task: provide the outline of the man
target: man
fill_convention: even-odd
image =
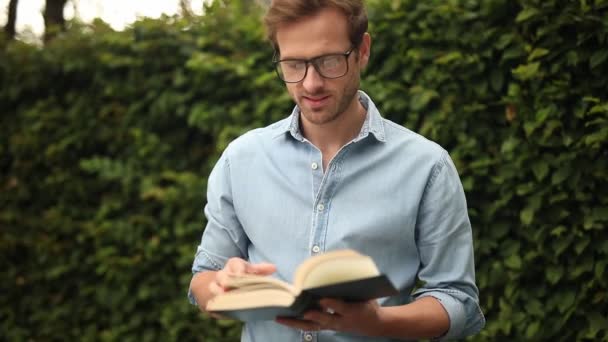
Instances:
[[[233,141],[223,154],[209,177],[206,213],[208,222],[194,261],[190,298],[204,311],[208,300],[223,291],[228,273],[251,273],[276,276],[290,282],[297,265],[309,256],[328,250],[351,248],[372,257],[382,272],[388,275],[400,292],[398,296],[361,303],[347,303],[328,298],[321,301],[322,310],[306,312],[302,320],[279,318],[275,321],[250,322],[244,326],[242,341],[384,341],[426,338],[460,338],[477,332],[486,324],[478,304],[478,291],[475,284],[472,237],[463,190],[456,170],[446,151],[436,144],[402,127],[382,118],[371,99],[359,89],[360,73],[370,58],[371,37],[367,32],[367,16],[361,0],[273,0],[265,19],[269,37],[275,47],[277,72],[296,104],[291,116],[268,127],[254,130]],[[423,284],[413,292],[417,279]]]

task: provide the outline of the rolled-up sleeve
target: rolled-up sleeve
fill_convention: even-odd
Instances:
[[[417,298],[432,296],[442,304],[450,319],[450,327],[446,334],[439,338],[443,340],[459,339],[479,332],[485,324],[485,319],[479,305],[479,295],[475,280],[475,273],[472,234],[464,192],[456,169],[447,152],[443,151],[441,158],[434,167],[428,181],[418,215],[416,231],[421,264],[418,277],[425,284],[413,294]]]
[[[240,257],[246,259],[247,255],[248,240],[239,221],[234,208],[232,193],[230,167],[228,155],[228,150],[226,150],[214,167],[208,179],[207,192],[207,203],[204,210],[207,221],[200,243],[197,248],[192,267],[193,276],[198,272],[221,270],[230,257]],[[188,289],[188,298],[192,304],[197,304],[190,289]]]

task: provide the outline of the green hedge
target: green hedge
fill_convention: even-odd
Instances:
[[[0,340],[238,341],[239,323],[209,320],[186,302],[192,257],[203,228],[206,178],[217,157],[229,141],[244,132],[284,117],[293,105],[270,67],[271,51],[260,24],[259,11],[247,0],[209,4],[205,15],[188,21],[176,18],[139,21],[123,32],[115,32],[99,21],[89,25],[74,23],[69,31],[44,48],[0,40],[0,293]],[[552,340],[559,341],[608,340],[607,238],[608,204],[608,76],[608,1],[456,0],[410,1],[369,0],[373,54],[362,85],[388,117],[439,142],[452,153],[466,190],[475,237],[477,277],[488,324],[475,341]]]

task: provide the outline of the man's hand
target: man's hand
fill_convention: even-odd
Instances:
[[[206,312],[207,302],[217,295],[225,292],[229,290],[225,284],[230,275],[247,274],[270,275],[276,271],[275,265],[266,263],[256,264],[252,264],[240,258],[230,258],[223,269],[219,271],[206,271],[197,273],[193,278],[190,285],[192,292],[201,311]],[[219,318],[216,314],[211,316]]]
[[[227,285],[228,279],[232,276],[246,274],[269,275],[276,271],[276,266],[268,263],[252,264],[240,258],[230,258],[222,270],[218,271],[215,275],[215,279],[209,283],[209,290],[213,296],[229,291]]]
[[[287,318],[277,318],[278,323],[294,328],[308,331],[329,330],[339,331],[357,334],[367,336],[379,336],[381,329],[380,312],[381,308],[375,300],[357,303],[349,303],[339,300],[326,298],[320,301],[321,310],[312,310],[305,313],[302,320]]]

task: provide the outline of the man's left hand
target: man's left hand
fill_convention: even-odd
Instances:
[[[374,299],[366,302],[349,303],[339,300],[326,298],[320,301],[321,310],[314,310],[308,311],[303,315],[303,319],[296,319],[279,317],[275,320],[281,324],[294,328],[308,331],[331,330],[352,333],[367,336],[377,336],[381,330],[380,314],[381,308]]]

